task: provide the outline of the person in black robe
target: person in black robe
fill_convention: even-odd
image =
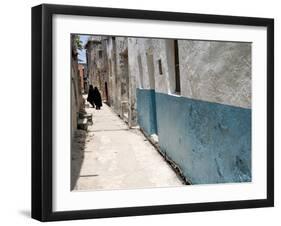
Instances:
[[[94,101],[95,97],[94,98],[95,93],[94,89],[92,85],[90,85],[89,88],[87,100],[93,107],[94,109],[95,107]]]
[[[94,90],[94,96],[93,94],[94,100],[94,104],[96,105],[96,109],[99,110],[100,110],[101,105],[102,107],[102,102],[101,95],[97,87],[95,87]]]

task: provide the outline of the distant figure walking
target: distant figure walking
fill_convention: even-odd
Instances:
[[[101,95],[97,87],[93,88],[93,87],[94,86],[90,85],[88,95],[87,100],[93,107],[94,109],[96,105],[96,109],[99,110],[102,105],[102,102]]]
[[[101,105],[102,107],[102,102],[101,95],[97,87],[95,87],[94,90],[94,104],[96,105],[96,109],[99,110],[100,110]]]
[[[93,86],[91,85],[90,84],[89,88],[87,100],[93,107],[94,109],[95,107],[94,101],[95,97],[94,99],[94,92],[95,94]]]

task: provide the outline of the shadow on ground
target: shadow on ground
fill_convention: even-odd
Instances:
[[[80,173],[80,172],[84,158],[84,153],[86,140],[87,132],[83,130],[76,130],[74,133],[73,140],[72,138],[71,153],[71,190],[74,190],[78,179],[79,179]]]

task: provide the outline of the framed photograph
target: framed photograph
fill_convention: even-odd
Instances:
[[[42,4],[32,8],[32,217],[41,221],[47,221],[173,213],[265,207],[274,206],[274,19],[260,18],[122,9]]]

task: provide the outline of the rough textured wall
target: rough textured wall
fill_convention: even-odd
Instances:
[[[77,106],[77,102],[76,85],[74,80],[75,78],[75,70],[73,66],[71,68],[71,125],[72,131],[71,129],[72,135],[73,138],[74,133],[77,128],[77,121],[78,115]],[[73,59],[72,62],[73,64]]]
[[[197,100],[160,93],[156,93],[158,132],[160,146],[162,151],[166,153],[181,169],[187,179],[193,184],[217,183],[228,182],[246,182],[251,181],[251,110],[243,108]]]
[[[165,39],[153,39],[153,46],[154,54],[153,52],[154,64],[155,84],[155,91],[158,92],[166,93],[170,93],[170,82],[169,78],[171,77],[169,73],[170,71],[171,73],[171,69],[169,69],[168,59],[167,52],[167,43]],[[162,74],[160,73],[159,66],[159,60],[161,60],[162,70]]]
[[[116,40],[111,37],[110,36],[107,46],[107,53],[109,64],[109,71],[108,69],[109,76],[109,89],[111,90],[110,94],[111,104],[112,108],[116,110],[117,112],[118,106],[118,99],[117,80],[117,67],[116,44]]]
[[[107,49],[107,37],[103,36],[91,36],[88,41],[86,45],[87,53],[87,59],[88,69],[89,83],[94,86],[98,87],[99,90],[101,94],[103,100],[106,100],[105,83],[106,81],[108,84],[108,70]]]
[[[155,91],[150,89],[149,90],[145,89],[137,89],[137,108],[138,122],[140,126],[148,135],[157,134],[157,129],[156,112]]]
[[[132,38],[128,38],[128,61],[129,69],[128,67],[129,73],[129,100],[129,126],[132,127],[137,125],[137,95],[136,91],[137,85],[137,75],[136,60],[135,53],[137,52],[136,45],[136,39]]]
[[[251,108],[251,43],[218,42],[209,41],[178,40],[179,50],[179,54],[182,96],[189,97],[195,99],[243,107],[246,108]]]
[[[127,38],[121,37],[117,37],[116,40],[116,66],[117,70],[116,79],[116,95],[117,99],[116,102],[117,102],[115,111],[121,116],[123,111],[122,102],[128,100],[128,83],[127,85],[128,77],[128,58],[127,53],[128,49]]]
[[[100,71],[98,70],[98,66],[99,62],[97,54],[97,48],[100,48],[100,43],[92,42],[94,41],[89,40],[87,44],[88,65],[89,76],[90,82],[91,85],[96,86],[100,89]]]
[[[114,69],[115,61],[114,46],[112,37],[108,37],[108,41],[106,47],[106,51],[108,67],[107,80],[108,78],[109,101],[109,105],[113,107],[114,107],[114,103],[115,101],[114,96],[115,98],[115,71]]]
[[[90,42],[88,42],[86,46],[86,50],[87,62],[87,66],[89,82],[89,85],[92,85],[93,84],[94,74],[94,62],[92,48],[93,48],[93,44]]]
[[[100,53],[98,52],[97,53],[97,54],[99,61],[99,67],[98,69],[100,73],[100,89],[102,97],[104,101],[108,102],[108,98],[110,90],[108,88],[109,81],[108,70],[108,64],[107,47],[108,37],[104,36],[101,36],[101,43],[100,48],[98,51],[101,51],[101,55],[100,57],[99,55]],[[107,85],[107,90],[106,88]]]
[[[155,85],[154,84],[155,82],[151,80],[156,78],[152,78],[148,75],[150,75],[150,71],[148,70],[152,69],[154,75],[154,68],[150,68],[151,66],[148,61],[149,57],[147,56],[152,56],[153,59],[154,57],[154,52],[155,52],[153,44],[154,39],[138,38],[129,38],[129,57],[130,73],[136,77],[136,84],[137,88],[148,89],[154,89]]]
[[[84,92],[84,80],[85,68],[83,64],[78,64],[78,68],[80,80],[80,85],[82,93]]]
[[[129,38],[128,45],[129,51],[129,65],[130,79],[133,81],[129,84],[132,86],[131,92],[136,96],[132,100],[132,110],[133,114],[137,115],[137,119],[140,126],[145,132],[149,134],[153,134],[157,133],[156,111],[155,96],[155,79],[154,56],[154,52],[153,39],[139,38]],[[135,109],[138,112],[134,113]],[[136,105],[134,102],[136,98]],[[136,87],[138,89],[135,91]],[[132,119],[136,120],[135,118]]]
[[[152,92],[147,84],[149,77],[145,64],[142,65],[143,79],[143,85],[138,85],[137,96],[138,122],[145,131],[150,134],[157,131],[161,148],[181,169],[188,180],[194,184],[232,182],[246,182],[251,181],[251,60],[251,43],[239,43],[178,40],[179,52],[181,95],[173,95],[175,87],[175,64],[173,40],[153,39],[151,48],[153,57],[155,84],[155,95],[154,100]],[[136,39],[134,60],[135,68],[138,66],[136,54],[144,58],[141,49],[147,49],[145,41]],[[162,73],[161,75],[158,64],[161,59]],[[153,113],[155,109],[156,116],[153,121]],[[139,69],[135,76],[140,76]]]
[[[79,72],[77,55],[78,55],[77,51],[75,47],[74,38],[74,36],[72,36],[71,41],[72,46],[71,65],[71,107],[72,111],[71,114],[72,120],[71,118],[72,137],[77,127],[79,112],[84,112],[84,100],[82,96],[81,83],[81,78]]]
[[[179,165],[187,179],[193,184],[208,183],[233,182],[244,182],[251,181],[251,63],[251,44],[245,43],[215,42],[179,40],[179,56],[181,87],[181,97],[166,94],[170,91],[163,92],[165,87],[159,82],[155,83],[163,87],[156,87],[160,92],[156,93],[157,115],[159,142],[163,151]]]

